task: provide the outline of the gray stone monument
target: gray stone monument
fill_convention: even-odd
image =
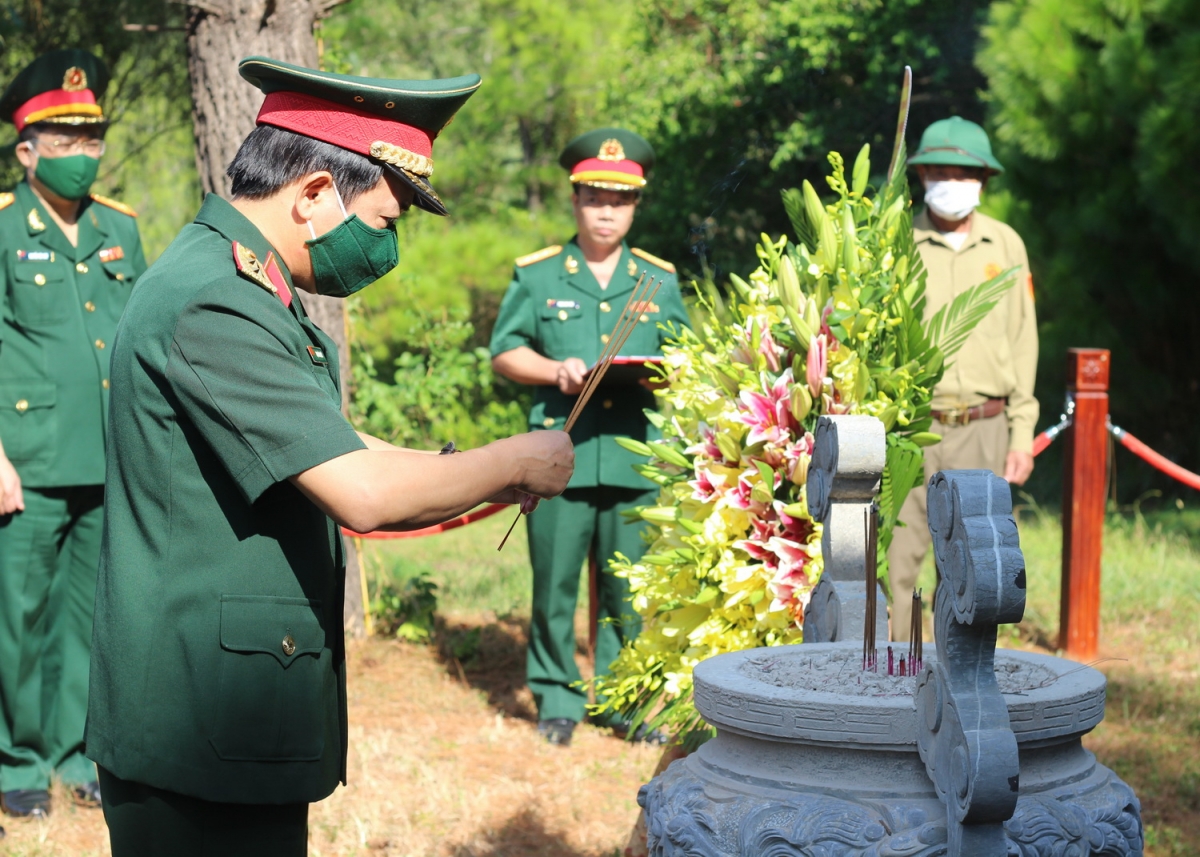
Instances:
[[[820,643],[862,640],[867,601],[864,583],[867,542],[866,514],[871,510],[879,490],[885,462],[886,441],[883,423],[871,416],[841,415],[819,417],[807,485],[809,514],[823,525],[822,539],[823,573],[804,612],[804,643]],[[876,614],[876,639],[886,641],[888,637],[887,610],[879,609]],[[878,588],[876,605],[886,604],[882,590]]]
[[[1067,660],[1028,652],[996,650],[996,624],[1019,620],[1024,608],[1024,568],[1006,484],[990,471],[937,473],[930,485],[930,521],[939,573],[934,618],[940,650],[927,646],[923,671],[914,678],[861,669],[861,622],[847,625],[841,641],[726,653],[696,667],[694,702],[717,736],[642,788],[637,799],[646,810],[649,852],[657,857],[1058,857],[1142,855],[1143,835],[1139,804],[1132,790],[1082,746],[1081,738],[1104,718],[1105,676]],[[834,485],[841,466],[837,456],[819,478]],[[838,422],[833,436],[846,445],[849,423]],[[830,547],[841,548],[835,532]]]

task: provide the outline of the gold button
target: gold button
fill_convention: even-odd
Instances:
[[[102,387],[105,389],[109,389],[110,383],[108,378],[102,380]]]
[[[607,399],[602,402],[602,407],[605,409],[611,409],[613,405],[612,400]]]
[[[46,279],[44,275],[40,273],[35,275],[34,280],[35,284],[39,286],[44,286],[46,282]]]
[[[611,305],[607,302],[600,302],[599,307],[600,311],[606,313],[611,311]]]
[[[85,262],[80,262],[75,265],[77,272],[82,273],[86,273],[90,270]]]
[[[29,405],[28,401],[25,399],[20,399],[15,403],[15,407],[18,412],[24,412],[28,409]]]
[[[603,334],[600,338],[602,343],[606,345],[609,341],[610,337],[608,334]]]
[[[94,344],[97,348],[101,350],[105,348],[105,343],[102,339],[97,339]]]
[[[641,322],[645,322],[649,321],[649,317],[647,314],[643,314],[639,317]]]
[[[543,426],[548,428],[552,427],[555,423],[555,419],[552,417],[546,417],[543,421]]]
[[[566,310],[560,310],[558,313],[558,318],[563,321],[567,320],[569,316]]]
[[[360,103],[364,102],[364,97],[360,95],[355,95],[354,98],[355,102]]]
[[[289,634],[282,639],[282,650],[285,655],[290,656],[295,653],[296,647],[295,642],[292,636]]]
[[[122,281],[125,279],[125,275],[122,273],[117,273],[114,278],[118,280],[118,281]]]
[[[387,109],[391,109],[395,106],[394,102],[390,101],[386,102],[385,106]]]
[[[84,305],[85,310],[88,312],[93,312],[97,309],[93,301],[87,301]]]

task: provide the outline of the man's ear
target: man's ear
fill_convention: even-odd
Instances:
[[[18,160],[24,168],[29,169],[34,167],[35,163],[35,156],[31,149],[33,145],[27,142],[17,143],[15,151]]]
[[[327,196],[332,196],[334,185],[332,174],[328,171],[323,170],[308,174],[298,181],[295,186],[294,211],[298,220],[302,222],[310,221],[315,214],[317,208],[324,204]]]

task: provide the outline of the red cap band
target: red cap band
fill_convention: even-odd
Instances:
[[[412,126],[319,98],[294,92],[278,91],[267,95],[256,119],[257,124],[268,124],[332,144],[370,157],[372,144],[378,142],[390,144],[427,158],[431,156],[433,139],[428,132]]]
[[[18,133],[27,125],[57,117],[76,115],[102,118],[102,110],[96,102],[93,92],[89,89],[70,91],[62,89],[55,89],[40,94],[30,99],[15,110],[12,118]]]
[[[618,161],[604,160],[597,158],[589,158],[577,164],[571,171],[571,175],[596,172],[617,172],[627,174],[639,178],[645,177],[643,167],[638,162],[628,159]]]

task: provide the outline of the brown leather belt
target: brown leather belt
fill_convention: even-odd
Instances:
[[[964,426],[971,422],[981,419],[991,418],[1000,415],[1005,409],[1007,402],[1007,398],[989,398],[983,404],[966,408],[946,410],[934,410],[930,413],[934,419],[942,424]]]

